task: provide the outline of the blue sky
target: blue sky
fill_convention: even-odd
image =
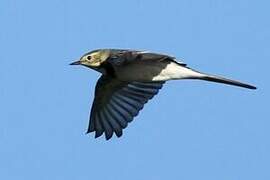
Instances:
[[[0,110],[0,179],[55,180],[91,179],[112,180],[152,179],[219,180],[259,179],[263,180],[270,179],[270,136],[269,93],[270,39],[269,2],[265,0],[256,1],[246,0],[196,0],[173,0],[93,1],[63,1],[57,0],[37,1],[1,0],[0,5],[0,69]],[[259,89],[255,91],[217,84],[197,81],[169,81],[156,97],[148,103],[138,117],[125,129],[122,137],[107,141],[103,138],[95,139],[92,134],[85,136],[96,80],[100,76],[97,72],[81,67],[74,67],[67,65],[89,50],[108,47],[141,49],[171,54],[182,60],[192,67],[201,71],[222,75],[256,85]]]

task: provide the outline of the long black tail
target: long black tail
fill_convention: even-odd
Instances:
[[[251,85],[247,84],[234,80],[229,79],[222,77],[211,75],[203,74],[205,75],[198,78],[194,78],[197,79],[199,79],[213,82],[226,84],[231,85],[237,86],[250,89],[257,89],[256,87]]]

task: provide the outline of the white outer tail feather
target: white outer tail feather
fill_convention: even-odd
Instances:
[[[256,89],[256,87],[251,85],[234,80],[228,79],[223,77],[212,75],[207,74],[199,72],[190,68],[183,66],[181,66],[173,62],[169,64],[168,64],[166,68],[161,71],[160,74],[154,77],[153,76],[153,81],[163,81],[175,79],[196,79],[220,83],[237,86],[250,89]]]

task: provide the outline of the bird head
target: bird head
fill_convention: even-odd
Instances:
[[[104,49],[105,50],[95,50],[87,53],[83,55],[80,59],[80,60],[74,62],[69,65],[82,65],[91,68],[95,69],[99,67],[103,62],[107,60],[107,59],[110,55],[110,53],[109,51]]]

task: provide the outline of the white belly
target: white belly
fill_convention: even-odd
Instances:
[[[116,67],[116,74],[119,79],[126,81],[165,81],[175,79],[186,79],[188,78],[201,76],[201,74],[197,72],[173,62],[155,62],[151,61],[153,62],[143,62],[130,64],[126,66],[122,67]]]

